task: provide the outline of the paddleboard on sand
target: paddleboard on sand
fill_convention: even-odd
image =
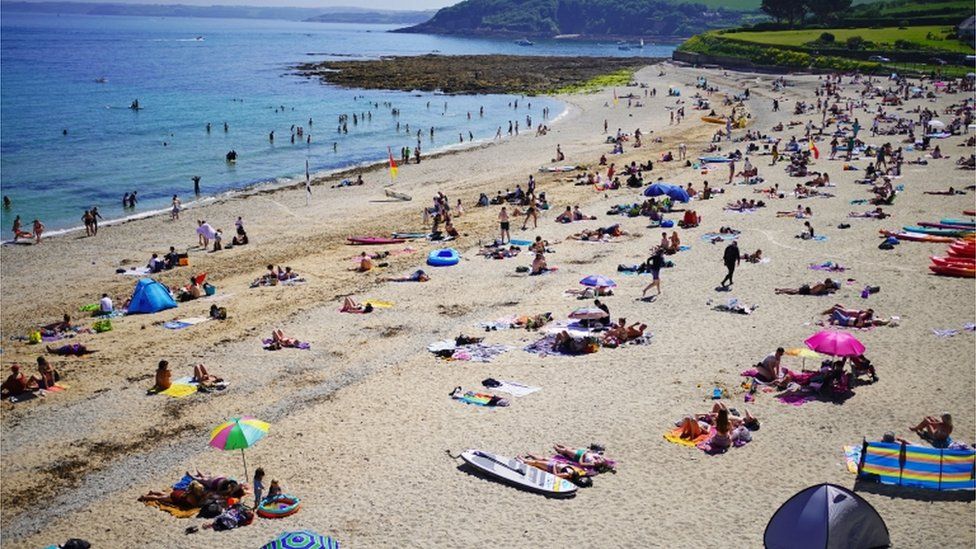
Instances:
[[[569,497],[575,495],[577,486],[566,480],[558,477],[540,469],[530,466],[518,460],[479,450],[471,450],[463,451],[460,459],[475,469],[493,478],[522,489],[555,497]]]
[[[398,244],[406,241],[402,238],[389,238],[369,236],[355,236],[346,238],[351,244],[358,245],[373,245]]]
[[[411,201],[412,197],[404,193],[397,192],[390,189],[385,189],[384,191],[386,196],[400,200],[407,201]]]

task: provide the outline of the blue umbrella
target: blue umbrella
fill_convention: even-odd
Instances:
[[[330,538],[310,531],[305,530],[284,533],[274,540],[264,545],[261,549],[339,549],[340,543]]]
[[[680,186],[663,183],[654,183],[645,189],[643,194],[650,197],[665,195],[676,201],[683,202],[688,202],[690,198],[685,189]]]
[[[600,287],[607,288],[616,287],[616,283],[607,277],[600,275],[590,275],[580,280],[580,284],[589,287]]]

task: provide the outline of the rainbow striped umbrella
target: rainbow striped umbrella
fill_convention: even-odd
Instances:
[[[270,424],[249,416],[233,418],[213,429],[210,435],[210,446],[222,450],[235,450],[240,449],[244,460],[245,479],[249,478],[247,473],[246,460],[244,456],[244,449],[248,448],[261,439],[269,432]]]

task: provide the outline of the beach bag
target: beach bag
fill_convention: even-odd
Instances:
[[[206,282],[203,286],[204,291],[207,296],[211,296],[215,295],[216,291],[216,287]]]
[[[42,339],[41,332],[37,330],[31,330],[28,335],[28,344],[37,344],[41,343]]]
[[[90,549],[92,545],[88,541],[76,538],[73,538],[66,541],[61,547],[63,549]]]
[[[97,333],[101,333],[109,331],[113,329],[111,322],[112,321],[108,319],[96,321],[93,325],[93,330]]]
[[[219,502],[213,501],[204,505],[200,510],[198,514],[198,518],[213,518],[219,516],[223,512],[223,508],[221,506]]]

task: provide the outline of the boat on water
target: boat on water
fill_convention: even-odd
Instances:
[[[521,46],[533,46],[534,42],[531,41],[526,38],[523,38],[516,41],[515,40],[515,44]]]
[[[645,45],[643,39],[640,39],[639,46],[640,49],[643,49]]]
[[[623,41],[618,41],[617,44],[617,48],[618,50],[627,51],[631,49],[630,45]]]
[[[99,77],[94,80],[95,82],[96,83],[103,84],[108,82],[108,79],[105,77]]]

